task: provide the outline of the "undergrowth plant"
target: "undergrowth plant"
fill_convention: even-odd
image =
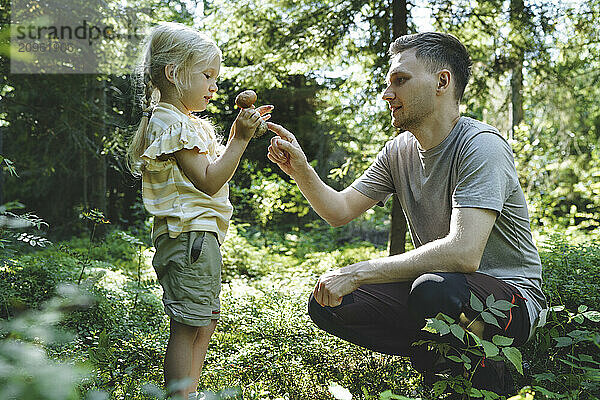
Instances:
[[[92,229],[90,233],[88,251],[86,255],[84,260],[81,261],[81,272],[78,279],[77,284],[80,284],[86,267],[90,264],[91,260],[90,256],[94,242],[94,237],[96,230],[97,226],[101,224],[109,224],[110,222],[106,218],[102,212],[96,209],[92,209],[94,210],[85,211],[80,214],[80,217],[84,218],[92,222]]]
[[[471,292],[470,305],[473,310],[479,313],[465,328],[452,318],[442,313],[435,317],[428,319],[424,330],[442,336],[453,335],[458,341],[445,340],[439,341],[427,340],[417,341],[415,345],[427,345],[447,359],[464,367],[464,375],[443,377],[433,385],[434,396],[439,397],[449,389],[458,394],[462,394],[464,398],[482,398],[486,400],[499,399],[499,395],[489,390],[473,388],[472,382],[474,375],[487,359],[498,361],[508,361],[523,375],[522,355],[518,348],[512,346],[514,339],[500,335],[494,335],[491,342],[478,336],[469,329],[477,320],[500,327],[497,318],[507,318],[505,312],[516,306],[505,300],[495,300],[493,293],[486,297],[485,305]]]

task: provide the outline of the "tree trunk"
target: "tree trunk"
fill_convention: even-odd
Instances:
[[[407,223],[401,206],[396,195],[393,195],[393,202],[391,214],[391,224],[388,239],[388,255],[394,255],[404,253],[406,249],[405,250],[407,227]]]
[[[510,139],[515,138],[515,130],[522,120],[524,115],[522,91],[523,91],[523,77],[524,49],[516,42],[513,56],[514,60],[512,68],[511,83],[511,101],[512,111]],[[512,31],[516,34],[520,33],[523,29],[524,24],[522,20],[526,14],[524,12],[524,0],[511,0],[510,4],[511,6],[509,15]]]
[[[393,195],[393,202],[391,214],[391,219],[390,230],[388,238],[388,249],[389,255],[401,254],[405,252],[407,225],[405,217],[401,206],[396,195]],[[407,22],[407,7],[406,0],[392,0],[392,26],[393,40],[400,36],[404,35],[408,33]]]
[[[523,107],[523,99],[522,95],[523,85],[523,76],[522,72],[523,66],[523,57],[519,55],[520,56],[513,68],[511,79],[511,100],[512,110],[511,133],[511,139],[515,138],[515,129],[523,119],[524,112]]]
[[[82,173],[82,191],[84,208],[87,209],[89,208],[88,193],[88,180],[87,157],[87,149],[83,148],[81,151]]]
[[[399,37],[408,33],[407,20],[408,11],[407,10],[407,4],[406,0],[392,0],[392,26],[393,40]]]
[[[4,168],[0,163],[0,205],[4,205],[4,196],[3,192],[4,188],[4,176],[3,172]],[[4,130],[7,128],[3,127],[0,127],[0,155],[3,155],[3,138]]]

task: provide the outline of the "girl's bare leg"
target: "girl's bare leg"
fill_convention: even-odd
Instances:
[[[188,389],[189,392],[195,392],[197,389],[200,376],[210,339],[217,325],[217,320],[211,320],[209,325],[197,328],[197,335],[193,344],[191,371],[192,382]]]
[[[166,351],[164,363],[164,370],[165,384],[167,388],[174,383],[186,379],[194,379],[195,374],[192,373],[193,351],[194,343],[198,334],[198,327],[190,326],[177,322],[172,319],[170,321],[170,335]],[[191,384],[186,387],[177,390],[173,393],[187,400]]]

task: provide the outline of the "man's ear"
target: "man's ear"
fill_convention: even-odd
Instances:
[[[449,70],[445,69],[438,72],[438,77],[437,92],[438,94],[442,94],[446,92],[450,87],[451,79],[451,74]]]
[[[172,64],[167,64],[165,67],[164,71],[166,79],[170,82],[174,84],[175,84],[174,77],[174,65]]]

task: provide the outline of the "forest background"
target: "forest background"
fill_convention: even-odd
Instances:
[[[545,291],[553,306],[566,308],[564,317],[554,316],[561,327],[598,308],[600,203],[600,1],[592,0],[557,2],[506,0],[408,2],[404,0],[312,0],[125,1],[108,0],[98,5],[100,13],[144,28],[160,21],[178,21],[199,29],[214,38],[224,53],[219,90],[205,114],[225,137],[238,111],[232,104],[237,93],[250,87],[258,93],[258,103],[275,105],[272,119],[294,132],[320,176],[331,186],[341,190],[362,173],[394,131],[385,102],[380,99],[389,62],[387,51],[392,40],[401,34],[433,29],[453,33],[468,47],[474,63],[473,76],[463,99],[462,113],[496,126],[512,145],[519,178],[528,201],[532,230],[545,262]],[[13,341],[40,349],[48,370],[75,365],[66,379],[69,396],[141,397],[143,381],[160,387],[160,358],[165,345],[166,323],[160,307],[160,293],[151,269],[150,220],[142,205],[140,183],[128,174],[125,164],[125,147],[142,114],[132,82],[130,53],[136,53],[137,42],[102,42],[110,58],[99,62],[111,73],[11,73],[11,63],[17,57],[10,47],[11,3],[0,1],[0,192],[2,244],[1,284],[3,357],[9,368],[0,371],[0,382],[6,390],[47,392],[46,382],[31,386],[31,368],[6,361],[14,357]],[[333,229],[321,222],[293,183],[266,158],[267,137],[252,141],[230,185],[235,210],[232,229],[224,249],[226,265],[224,297],[234,306],[247,305],[243,315],[224,320],[209,360],[204,385],[214,391],[238,386],[247,398],[331,398],[333,380],[349,388],[357,398],[375,398],[385,391],[420,394],[415,374],[404,361],[382,357],[319,335],[304,314],[305,297],[320,272],[355,261],[412,248],[401,211],[393,202],[373,209],[343,228]],[[597,389],[599,359],[577,359],[576,368],[561,361],[564,352],[578,357],[600,343],[595,316],[581,323],[593,325],[587,337],[578,341],[566,331],[545,331],[524,355],[530,370],[517,381],[542,396],[545,390],[564,397]],[[47,332],[65,329],[75,336],[46,338],[30,332],[42,316],[58,308],[60,316],[44,325]],[[65,311],[55,298],[86,303],[85,310]],[[330,358],[331,366],[321,373],[311,349]],[[556,359],[535,362],[536,353],[556,349]],[[277,375],[286,368],[291,376]],[[123,355],[124,348],[138,349]]]

